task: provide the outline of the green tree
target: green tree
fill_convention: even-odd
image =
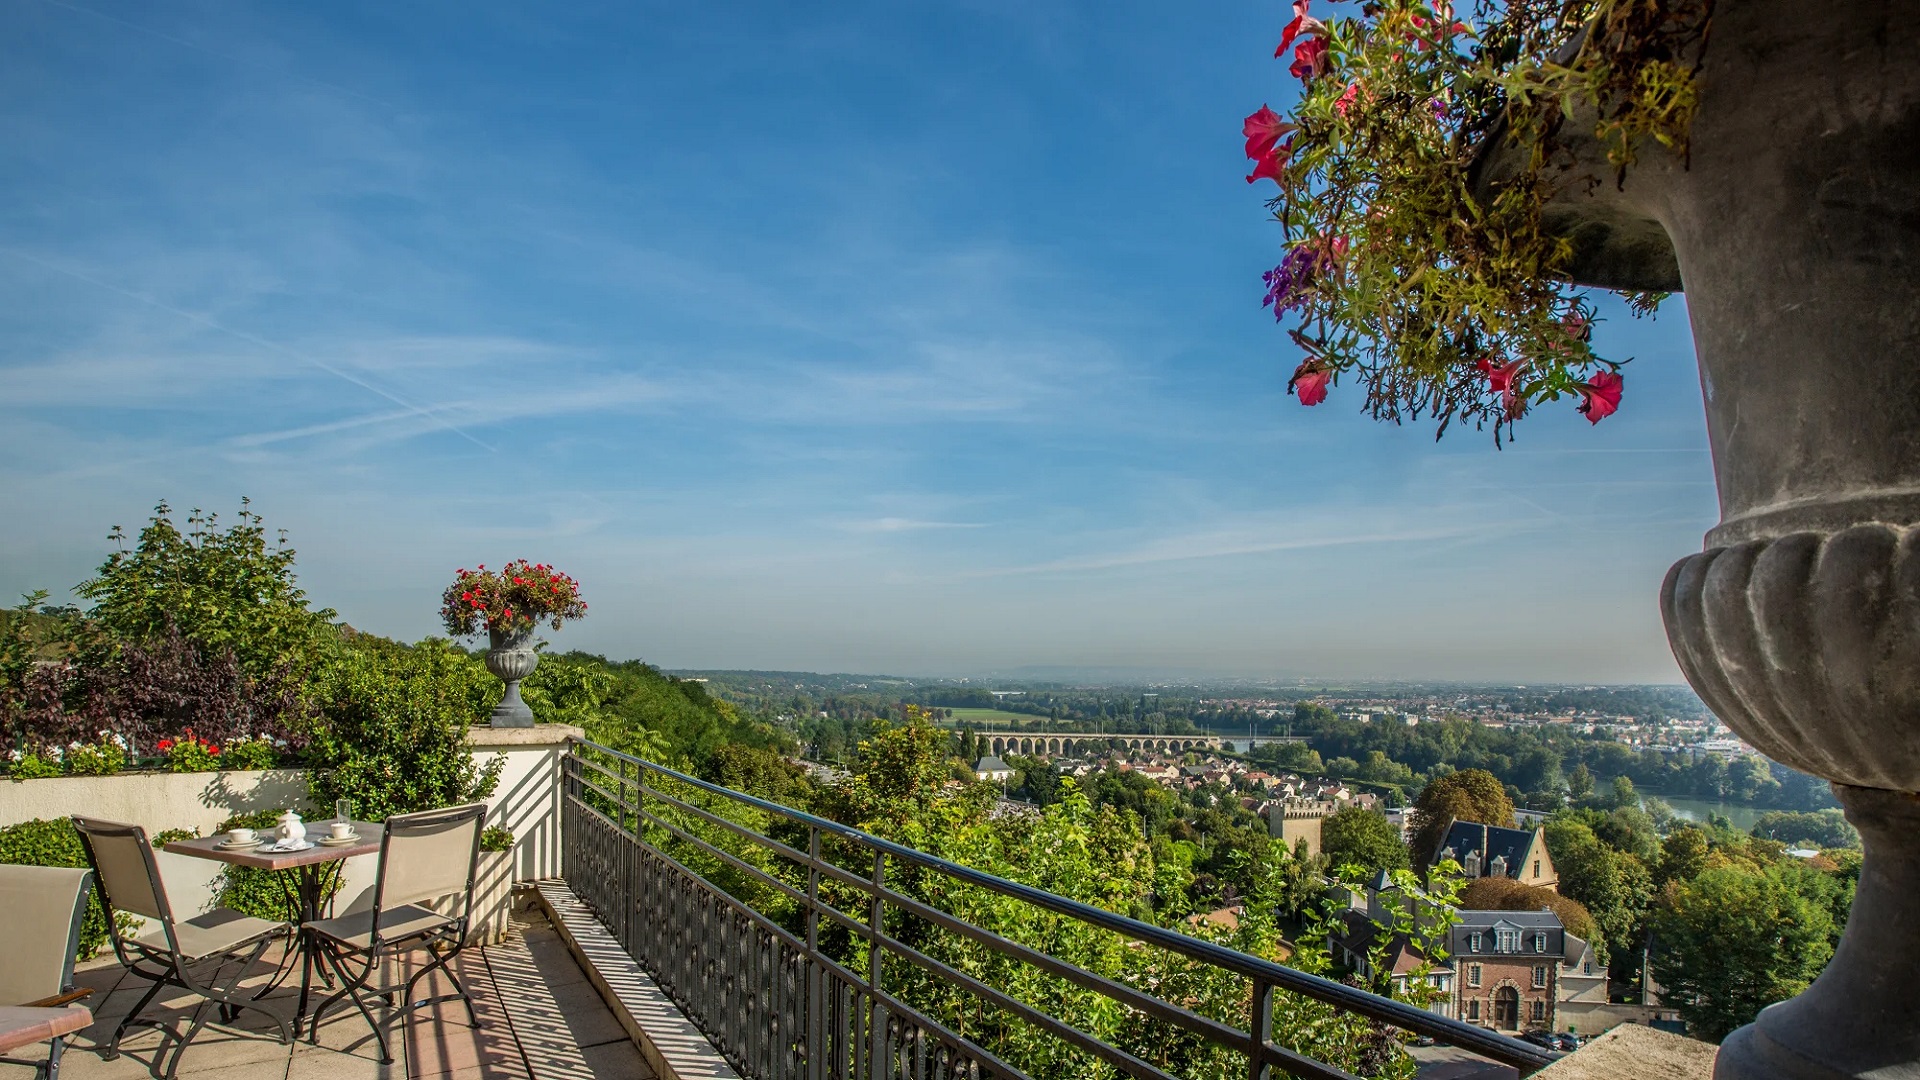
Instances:
[[[1670,882],[1649,920],[1659,946],[1650,963],[1664,990],[1664,999],[1679,1010],[1695,1036],[1717,1042],[1736,1028],[1752,1021],[1764,1006],[1792,997],[1806,988],[1830,959],[1835,930],[1830,911],[1802,894],[1779,870],[1756,871],[1734,865],[1705,870],[1693,880]]]
[[[1592,796],[1595,786],[1594,778],[1584,762],[1580,762],[1567,776],[1569,797],[1576,803],[1586,800]]]
[[[1549,851],[1559,875],[1559,893],[1579,902],[1591,913],[1611,957],[1622,958],[1637,956],[1641,922],[1653,891],[1651,874],[1640,858],[1602,843],[1590,828],[1577,821],[1554,819],[1547,823],[1545,833]]]
[[[1635,787],[1630,777],[1622,774],[1614,778],[1612,788],[1611,805],[1616,808],[1638,807],[1639,801]]]
[[[331,609],[310,610],[293,574],[295,553],[283,532],[270,544],[262,520],[243,498],[237,522],[223,528],[216,515],[191,511],[184,532],[174,524],[170,507],[162,501],[129,549],[123,528],[115,526],[109,536],[119,547],[76,592],[94,604],[87,614],[95,628],[113,641],[143,643],[162,638],[170,625],[210,656],[232,652],[249,678],[263,679],[287,666],[305,672],[330,636]]]
[[[1457,820],[1509,827],[1514,825],[1513,804],[1504,787],[1492,773],[1479,769],[1465,769],[1443,775],[1429,782],[1414,802],[1410,851],[1419,865],[1428,865],[1437,852],[1451,822]]]
[[[1661,855],[1655,867],[1655,885],[1663,889],[1669,882],[1691,880],[1707,867],[1710,845],[1707,831],[1693,826],[1681,826],[1671,831],[1661,844]]]
[[[1409,868],[1408,852],[1397,827],[1382,814],[1367,808],[1350,805],[1324,818],[1321,828],[1321,849],[1331,867],[1359,866],[1369,873]]]
[[[1841,810],[1822,810],[1809,812],[1775,811],[1763,814],[1755,821],[1752,831],[1753,835],[1793,845],[1809,845],[1820,848],[1861,848],[1859,833],[1848,823]]]

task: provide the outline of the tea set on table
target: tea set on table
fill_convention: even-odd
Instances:
[[[328,824],[328,834],[309,840],[306,824],[296,812],[288,809],[280,816],[277,827],[263,835],[261,830],[234,827],[216,846],[226,851],[258,851],[262,853],[288,853],[309,850],[315,846],[336,847],[358,843],[361,839],[350,817],[350,810],[343,799],[336,819]]]

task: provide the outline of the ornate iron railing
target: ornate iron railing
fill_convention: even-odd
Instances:
[[[1351,1074],[1274,1041],[1274,992],[1286,991],[1478,1054],[1530,1074],[1558,1056],[1527,1043],[1206,941],[965,867],[813,815],[728,789],[591,743],[579,743],[563,758],[562,871],[571,887],[742,1075],[757,1080],[1026,1080],[1027,1074],[914,1006],[892,984],[903,963],[976,999],[986,1008],[1124,1077],[1181,1080],[1165,1068],[1064,1022],[1038,1006],[927,954],[924,940],[908,941],[908,924],[955,935],[1073,988],[1098,994],[1126,1013],[1163,1026],[1168,1037],[1226,1048],[1239,1055],[1250,1080],[1282,1073],[1308,1080],[1356,1080]],[[1245,1029],[1111,979],[960,919],[889,884],[898,878],[930,876],[1006,896],[1048,913],[1232,973],[1246,980],[1241,1010],[1252,1021]],[[709,880],[722,876],[759,900],[752,904]],[[734,819],[751,815],[774,827],[755,829]],[[823,898],[823,885],[843,899]]]

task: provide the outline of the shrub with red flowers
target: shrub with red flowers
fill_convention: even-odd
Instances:
[[[1271,180],[1278,188],[1269,205],[1281,228],[1284,252],[1266,278],[1265,300],[1303,355],[1287,387],[1305,405],[1319,404],[1345,376],[1365,384],[1365,408],[1379,419],[1435,417],[1442,433],[1455,418],[1501,430],[1540,402],[1572,397],[1592,423],[1618,410],[1623,384],[1619,362],[1597,355],[1589,344],[1596,311],[1589,292],[1568,281],[1574,246],[1546,222],[1547,203],[1577,185],[1623,182],[1637,152],[1651,144],[1683,157],[1697,97],[1693,79],[1705,42],[1713,0],[1481,0],[1458,17],[1447,0],[1367,0],[1352,17],[1315,18],[1308,0],[1296,0],[1276,52],[1302,87],[1289,115],[1264,106],[1242,122],[1251,183]],[[1605,149],[1599,176],[1571,150],[1577,142]],[[1662,296],[1628,293],[1631,311],[1650,314]]]
[[[494,631],[509,635],[529,631],[542,622],[548,622],[556,631],[566,621],[584,617],[588,606],[581,598],[578,582],[547,564],[533,564],[521,558],[496,571],[488,571],[483,563],[476,570],[458,569],[456,580],[443,592],[442,619],[450,636],[463,637]]]
[[[192,729],[188,729],[183,735],[176,739],[161,739],[155,745],[164,760],[164,766],[168,771],[179,773],[214,771],[222,767],[220,757],[222,752],[220,746],[207,740],[197,737]]]

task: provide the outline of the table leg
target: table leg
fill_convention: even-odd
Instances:
[[[316,943],[311,932],[305,928],[305,923],[320,918],[320,908],[324,899],[321,885],[320,864],[309,864],[299,867],[300,921],[302,926],[296,931],[295,945],[302,953],[301,989],[295,1019],[296,1030],[307,1014],[312,977],[316,965],[315,954]],[[322,969],[321,973],[324,979],[327,973]],[[328,986],[332,979],[327,978]]]

